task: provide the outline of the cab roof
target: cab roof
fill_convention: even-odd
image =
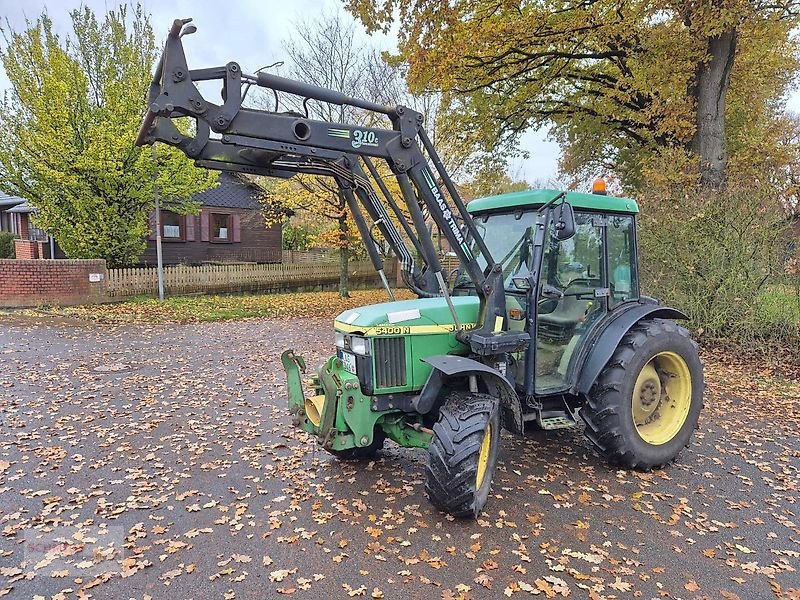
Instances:
[[[467,208],[470,213],[479,213],[517,207],[541,206],[559,194],[559,190],[545,189],[521,191],[476,199],[467,204]],[[606,212],[629,213],[634,214],[639,212],[637,203],[633,199],[594,194],[569,191],[566,195],[566,199],[575,209],[592,210]]]

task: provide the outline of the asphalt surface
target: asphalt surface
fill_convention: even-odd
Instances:
[[[320,363],[333,345],[329,319],[248,321],[186,325],[102,326],[51,319],[33,320],[0,316],[0,598],[95,598],[499,598],[538,595],[542,598],[796,598],[800,596],[800,517],[798,513],[800,452],[795,387],[776,400],[758,373],[732,373],[746,380],[734,396],[713,379],[727,365],[711,364],[706,408],[692,444],[669,469],[646,474],[616,470],[603,463],[577,428],[514,438],[505,433],[489,506],[477,521],[453,521],[430,507],[422,490],[426,452],[389,445],[376,462],[342,463],[316,449],[312,440],[290,429],[279,353],[290,346],[306,356],[309,366]],[[749,385],[762,391],[742,398]]]

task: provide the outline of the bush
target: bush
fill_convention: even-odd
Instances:
[[[643,211],[640,236],[643,285],[644,290],[687,312],[695,329],[704,335],[747,343],[756,341],[781,342],[797,346],[800,342],[800,303],[792,301],[793,289],[786,266],[785,247],[787,222],[776,196],[765,187],[732,187],[725,192],[709,195],[694,189],[679,194],[674,191],[645,193],[640,199]]]
[[[7,232],[0,232],[0,259],[11,259],[15,258],[15,245],[14,241],[16,238],[15,234]]]

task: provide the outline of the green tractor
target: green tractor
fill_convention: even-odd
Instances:
[[[635,201],[603,194],[531,190],[463,202],[424,130],[424,116],[404,106],[386,106],[267,73],[247,74],[235,63],[194,71],[187,68],[180,37],[196,30],[185,20],[175,20],[151,85],[148,109],[137,144],[163,142],[180,148],[200,166],[278,178],[303,173],[332,178],[346,202],[364,239],[367,251],[392,301],[345,311],[334,320],[333,353],[310,379],[311,394],[305,393],[302,377],[307,365],[292,349],[281,354],[288,381],[289,407],[295,426],[315,436],[323,449],[344,460],[369,459],[389,438],[401,446],[427,448],[426,491],[435,507],[457,517],[476,517],[486,505],[499,452],[501,428],[520,435],[530,428],[555,429],[584,423],[586,436],[607,461],[626,468],[648,470],[668,464],[688,444],[702,408],[703,371],[695,342],[673,321],[686,316],[642,294],[639,288]],[[369,128],[312,119],[302,113],[248,109],[241,105],[250,85],[339,105],[345,104],[386,116],[392,128]],[[404,284],[419,298],[397,302],[384,274],[382,247],[398,257]],[[461,264],[446,275],[431,237],[435,225]],[[395,200],[373,164],[374,159],[386,161],[403,195],[403,205]],[[222,80],[221,103],[216,105],[199,94],[195,81]],[[190,116],[197,126],[190,132],[176,127],[171,120]]]
[[[475,516],[485,506],[499,451],[501,427],[521,435],[529,426],[547,430],[585,424],[585,434],[601,455],[616,465],[643,470],[661,467],[674,459],[690,439],[702,408],[703,372],[694,341],[672,319],[686,317],[640,294],[636,245],[636,204],[632,199],[568,192],[557,212],[573,207],[574,235],[567,237],[551,217],[545,223],[542,253],[533,251],[535,225],[544,205],[559,192],[534,190],[473,200],[467,207],[492,255],[501,257],[507,312],[495,327],[528,333],[534,341],[525,351],[509,352],[489,366],[456,336],[458,329],[443,297],[377,304],[345,311],[334,320],[335,355],[323,364],[312,379],[314,394],[305,398],[300,381],[303,360],[289,350],[282,356],[289,382],[289,405],[297,426],[316,436],[327,451],[343,459],[369,458],[382,448],[386,437],[403,446],[427,447],[426,491],[435,506],[455,516]],[[471,280],[457,271],[452,278],[452,301],[463,331],[480,326],[480,303]],[[479,256],[474,239],[466,238],[475,255]]]

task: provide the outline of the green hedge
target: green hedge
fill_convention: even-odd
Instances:
[[[740,342],[746,348],[779,344],[789,348],[800,358],[800,274],[785,258],[787,220],[780,206],[766,188],[746,188],[730,186],[727,190],[705,198],[700,190],[685,189],[672,194],[640,194],[640,204],[643,208],[640,224],[641,271],[644,291],[687,313],[696,332],[707,337]]]
[[[14,241],[16,238],[15,234],[8,232],[0,232],[0,259],[11,259],[15,258],[15,246]]]

